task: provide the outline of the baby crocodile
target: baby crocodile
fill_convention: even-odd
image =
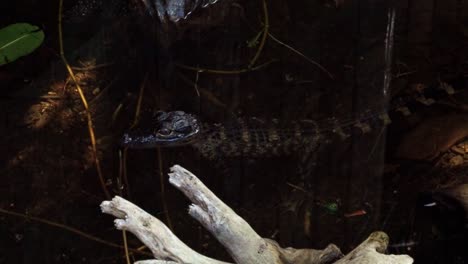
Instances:
[[[140,128],[125,134],[121,142],[123,146],[131,148],[144,148],[171,147],[187,145],[192,145],[205,157],[211,159],[218,157],[249,157],[253,158],[278,156],[313,150],[319,143],[327,142],[335,136],[346,137],[354,130],[366,133],[370,131],[370,124],[377,126],[376,122],[384,125],[389,122],[388,116],[384,115],[368,118],[366,123],[360,122],[352,122],[340,126],[334,125],[333,119],[322,122],[320,126],[313,120],[303,120],[281,123],[275,119],[267,122],[257,118],[241,119],[234,120],[228,124],[210,124],[201,122],[195,115],[180,111],[162,112],[156,114],[154,123],[151,128],[146,129]]]

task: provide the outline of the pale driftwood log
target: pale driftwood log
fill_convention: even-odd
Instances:
[[[349,253],[343,258],[336,262],[335,264],[409,264],[413,263],[413,259],[406,255],[385,255],[380,253],[384,253],[387,248],[389,240],[388,235],[383,232],[378,231],[373,233],[363,242],[357,247]]]
[[[104,213],[111,214],[119,219],[114,220],[117,229],[126,230],[132,233],[140,239],[152,252],[157,259],[164,260],[173,260],[173,263],[189,263],[212,264],[228,264],[224,262],[209,258],[194,251],[173,234],[167,226],[159,220],[146,212],[137,206],[120,197],[116,196],[112,201],[104,201],[101,205],[101,209]],[[161,264],[166,262],[151,262]]]
[[[385,264],[400,264],[412,263],[412,259],[405,255],[397,256],[380,254],[386,249],[388,242],[388,236],[382,232],[375,232],[370,237],[354,250],[344,257],[335,245],[330,245],[323,250],[282,248],[274,241],[262,238],[255,232],[249,224],[218,198],[193,174],[180,166],[176,165],[171,168],[169,175],[169,182],[183,192],[193,203],[189,208],[189,214],[200,222],[206,229],[212,233],[227,250],[237,264],[323,264],[327,263],[352,264],[362,263]],[[102,211],[118,218],[115,222],[117,228],[126,230],[137,236],[152,252],[157,260],[148,260],[136,262],[140,264],[166,264],[179,263],[216,264],[227,263],[204,256],[191,249],[179,239],[159,220],[123,198],[117,196],[111,201],[104,201],[101,205]]]

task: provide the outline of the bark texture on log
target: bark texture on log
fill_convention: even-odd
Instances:
[[[359,246],[349,253],[343,258],[334,263],[337,264],[409,264],[413,263],[413,259],[406,255],[385,255],[383,254],[387,248],[389,241],[388,235],[383,232],[379,231],[378,232],[374,232],[363,242]]]
[[[211,232],[230,254],[235,263],[250,264],[323,264],[327,263],[348,264],[366,263],[381,264],[405,264],[414,262],[409,256],[403,255],[398,256],[381,254],[388,246],[388,236],[382,232],[375,232],[364,242],[344,257],[339,249],[333,244],[322,250],[307,249],[281,248],[275,241],[260,237],[246,221],[238,215],[218,198],[193,174],[180,166],[176,165],[171,168],[169,182],[185,194],[193,203],[189,208],[189,214],[200,222],[207,230]],[[136,235],[152,252],[157,260],[150,260],[138,261],[139,264],[162,264],[181,263],[214,264],[227,264],[227,262],[220,261],[200,254],[191,249],[178,238],[160,221],[132,203],[117,196],[110,201],[105,201],[101,204],[101,208],[104,213],[110,214],[118,218],[115,222],[117,229],[124,229]]]

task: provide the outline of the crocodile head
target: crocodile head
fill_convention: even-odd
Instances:
[[[151,128],[140,128],[124,134],[121,143],[122,146],[132,148],[147,148],[166,147],[188,145],[199,135],[201,131],[199,121],[194,115],[188,114],[182,111],[176,111],[166,112],[160,111],[156,113]]]

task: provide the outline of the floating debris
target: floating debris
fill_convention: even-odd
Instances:
[[[368,213],[365,210],[361,209],[359,210],[357,210],[353,212],[345,214],[344,216],[347,218],[353,217],[366,215]]]

